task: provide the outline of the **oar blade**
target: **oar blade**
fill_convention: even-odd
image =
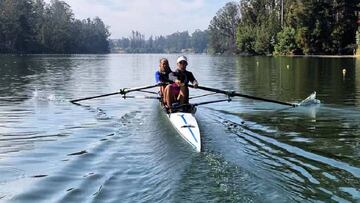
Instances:
[[[316,92],[314,92],[311,94],[305,99],[298,104],[300,106],[307,106],[320,104],[321,102],[320,100],[316,99]]]

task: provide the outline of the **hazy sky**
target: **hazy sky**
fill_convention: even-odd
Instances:
[[[136,30],[144,34],[147,39],[151,35],[167,35],[175,32],[188,30],[190,34],[197,29],[203,30],[207,28],[211,20],[215,15],[218,10],[232,0],[62,0],[70,5],[77,19],[83,19],[88,17],[92,18],[96,16],[100,17],[105,23],[105,24],[110,26],[111,38],[129,37],[131,33],[131,30]],[[45,0],[48,2],[51,0]]]

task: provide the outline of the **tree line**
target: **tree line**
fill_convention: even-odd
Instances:
[[[75,18],[70,6],[61,0],[53,0],[49,3],[45,3],[44,0],[0,0],[0,53],[107,53],[111,50],[116,52],[137,53],[168,53],[191,52],[200,53],[204,52],[224,54],[224,53],[237,54],[262,55],[277,54],[281,55],[304,54],[353,54],[356,48],[360,45],[359,12],[359,0],[334,0],[330,1],[322,0],[244,0],[228,3],[218,11],[211,21],[207,30],[197,30],[190,35],[188,31],[178,32],[165,36],[157,36],[146,39],[144,35],[137,31],[132,31],[131,36],[115,40],[109,40],[109,29],[100,18],[79,20]]]
[[[308,55],[313,54],[353,54],[359,43],[360,36],[358,27],[359,5],[359,1],[339,0],[328,1],[323,0],[242,0],[239,2],[232,2],[228,3],[218,11],[211,21],[208,29],[209,37],[209,50],[213,53],[225,53],[258,55],[277,54],[283,55],[302,54]]]
[[[146,40],[144,35],[137,31],[132,31],[132,32],[130,37],[124,37],[120,39],[112,40],[111,41],[110,45],[112,52],[138,53],[174,53],[187,52],[202,53],[207,51],[208,37],[208,32],[206,31],[197,30],[190,35],[189,35],[188,31],[181,32],[177,32],[166,36],[151,36]]]
[[[58,0],[52,0],[49,4],[44,2],[44,0],[0,0],[0,53],[21,53],[19,54],[35,53],[109,53],[109,39],[110,34],[108,28],[100,18],[79,20],[74,18],[74,15],[69,5],[62,1]]]

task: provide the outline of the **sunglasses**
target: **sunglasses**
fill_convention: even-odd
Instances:
[[[179,64],[182,64],[187,65],[187,62],[185,61],[180,61]]]

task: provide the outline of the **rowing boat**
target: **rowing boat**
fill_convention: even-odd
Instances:
[[[196,107],[191,108],[191,109],[186,111],[182,110],[172,113],[168,112],[166,108],[162,106],[160,101],[160,106],[161,106],[168,119],[172,125],[176,130],[180,136],[192,146],[197,152],[201,152],[201,137],[199,127],[196,119],[195,116]]]
[[[196,119],[194,115],[196,110],[196,106],[202,105],[221,102],[230,102],[232,97],[242,97],[255,100],[259,100],[267,102],[270,102],[293,107],[299,106],[300,104],[289,103],[275,100],[248,95],[243,94],[233,91],[229,91],[207,87],[201,86],[196,87],[198,89],[207,91],[212,93],[210,94],[215,94],[219,93],[228,97],[225,99],[212,100],[198,103],[180,105],[176,107],[174,112],[169,112],[162,104],[161,99],[156,92],[144,91],[148,89],[157,87],[165,85],[162,83],[158,84],[133,88],[125,88],[113,93],[111,93],[95,96],[72,100],[70,102],[74,104],[81,105],[76,102],[85,100],[109,96],[117,94],[121,94],[124,99],[127,98],[155,99],[159,101],[160,105],[162,108],[173,127],[177,130],[178,134],[194,148],[197,152],[201,152],[202,149],[201,144],[201,136],[198,124]],[[136,92],[151,93],[157,96],[132,96],[126,95],[131,92]],[[209,94],[193,97],[194,98],[211,95]],[[313,93],[311,98],[311,99],[315,99],[315,93]],[[193,85],[189,85],[189,87],[195,88]]]

